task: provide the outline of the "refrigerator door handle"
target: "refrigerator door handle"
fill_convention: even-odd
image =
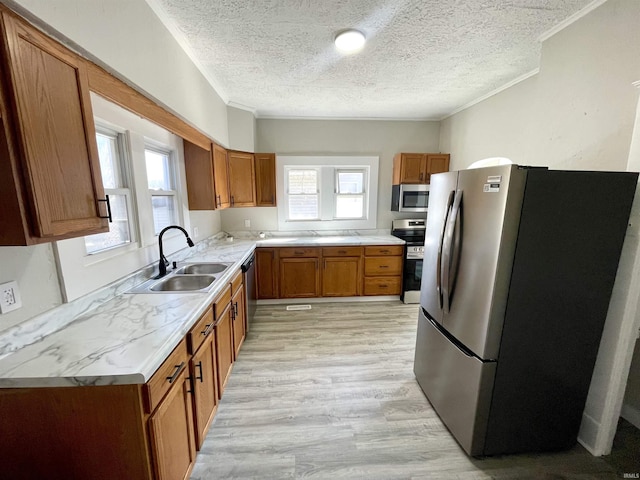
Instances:
[[[443,250],[444,239],[447,222],[454,199],[455,191],[452,190],[449,195],[446,205],[444,218],[439,238],[437,259],[436,266],[436,289],[438,300],[439,309],[443,308],[442,274]]]
[[[443,249],[443,259],[444,267],[442,277],[444,303],[443,308],[445,313],[449,313],[450,309],[454,283],[457,273],[458,255],[460,251],[459,241],[460,229],[456,230],[462,202],[463,194],[463,190],[456,190],[455,197],[445,231],[445,236],[446,242]],[[458,246],[456,254],[454,256],[455,263],[452,263],[452,252],[454,244]]]

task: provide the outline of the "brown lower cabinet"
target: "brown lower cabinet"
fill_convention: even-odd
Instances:
[[[11,453],[3,456],[1,477],[16,480],[27,480],[51,478],[105,480],[122,479],[151,480],[187,480],[195,463],[196,454],[212,421],[234,360],[234,332],[231,314],[237,308],[232,303],[230,283],[145,384],[38,388],[0,389],[0,451]],[[236,297],[239,322],[244,320],[244,302]],[[237,293],[243,296],[242,275],[234,279]]]
[[[378,245],[374,246],[288,247],[261,247],[256,249],[257,289],[257,299],[330,297],[341,297],[371,295],[400,295],[402,286],[402,275],[404,246],[400,245]]]
[[[187,376],[188,370],[184,368],[175,380],[175,385],[169,392],[149,420],[149,430],[157,480],[183,480],[188,478],[195,462],[196,453],[191,394],[191,383]]]

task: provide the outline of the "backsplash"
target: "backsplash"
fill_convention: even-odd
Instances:
[[[90,311],[139,284],[149,279],[155,272],[158,264],[154,263],[148,266],[99,289],[87,295],[63,304],[41,314],[31,318],[0,333],[0,358],[1,358],[62,328],[78,317]],[[185,248],[171,254],[171,261],[182,261],[224,241],[227,235],[224,231],[215,235],[195,244],[194,248]]]

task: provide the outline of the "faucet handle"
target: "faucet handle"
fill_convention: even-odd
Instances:
[[[177,268],[177,261],[173,261],[172,264],[173,271],[174,270],[178,269]]]

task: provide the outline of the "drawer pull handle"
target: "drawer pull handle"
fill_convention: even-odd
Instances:
[[[345,254],[348,252],[345,250],[339,250],[338,253],[341,254]]]
[[[390,253],[390,250],[386,249],[382,250],[379,251],[382,253],[386,253],[384,254],[389,253]]]
[[[175,365],[175,372],[170,376],[165,378],[169,381],[170,384],[173,383],[181,372],[185,364],[184,360],[183,362],[180,363],[180,365]]]
[[[294,254],[297,255],[304,255],[305,252],[303,251],[294,251]]]
[[[203,336],[207,336],[210,332],[214,326],[214,323],[210,323],[205,326],[206,327],[205,330],[201,331],[201,333]]]
[[[199,363],[194,366],[199,369],[199,375],[196,375],[196,380],[199,380],[202,384],[203,382],[203,374],[202,365],[202,361],[199,362]]]
[[[380,265],[379,268],[384,269],[389,268],[389,266],[387,265]]]
[[[380,284],[379,287],[382,288],[388,288],[388,285],[386,284]]]

